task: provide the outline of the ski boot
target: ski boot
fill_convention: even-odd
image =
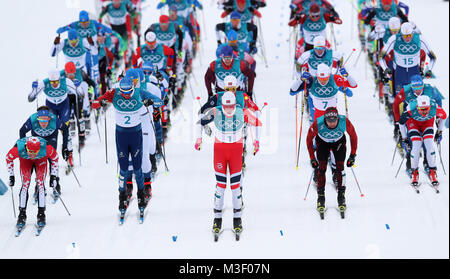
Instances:
[[[157,171],[157,167],[156,152],[155,154],[151,154],[150,157],[150,161],[152,166],[151,171],[152,174],[155,174]]]
[[[437,179],[436,169],[435,167],[433,168],[429,168],[429,178],[433,186],[439,186],[439,181]]]
[[[84,119],[85,129],[86,136],[90,134],[91,128],[90,119],[89,117],[85,117]]]
[[[213,227],[212,231],[214,234],[214,241],[217,242],[221,231],[222,223],[222,218],[214,218],[213,225]]]
[[[144,181],[144,197],[147,204],[149,200],[150,200],[152,196],[151,179],[149,178],[145,178]]]
[[[419,173],[418,169],[414,169],[413,171],[412,169],[412,179],[411,184],[414,188],[414,186],[418,186],[419,184]]]
[[[412,170],[411,165],[411,156],[410,158],[409,154],[404,155],[406,156],[406,171],[409,177],[412,178],[413,172],[415,170]]]
[[[75,125],[75,121],[74,119],[70,119],[69,122],[69,128],[70,136],[73,137],[75,136],[75,129],[76,131]]]
[[[236,236],[236,241],[239,241],[240,237],[240,235],[243,229],[242,225],[242,221],[240,217],[236,218],[233,218],[233,224],[234,232]]]
[[[85,135],[84,133],[80,133],[79,136],[79,145],[80,151],[85,145]]]
[[[25,225],[27,217],[26,214],[26,208],[19,208],[19,214],[16,226],[19,231],[20,229],[20,232]]]
[[[345,197],[345,192],[346,188],[347,187],[343,186],[339,188],[338,189],[338,194],[337,198],[339,210],[341,214],[341,218],[344,219],[345,217],[346,204]]]
[[[133,184],[132,177],[130,178],[128,178],[127,181],[126,192],[128,201],[129,200],[131,200],[132,196],[133,188]]]
[[[322,191],[318,191],[317,207],[317,211],[318,211],[322,220],[324,219],[325,207],[325,197],[324,190]]]
[[[45,226],[46,222],[45,209],[45,207],[38,207],[37,222],[38,226]]]
[[[120,219],[119,221],[121,226],[124,222],[125,216],[126,209],[127,210],[129,203],[129,199],[128,201],[126,190],[122,191],[119,190],[119,203]]]
[[[53,203],[57,203],[56,202],[60,196],[61,194],[61,188],[59,182],[59,178],[57,178],[57,182],[56,186],[53,187]]]
[[[144,189],[138,189],[137,193],[137,197],[138,205],[139,209],[145,209],[147,205],[147,200],[144,191]]]

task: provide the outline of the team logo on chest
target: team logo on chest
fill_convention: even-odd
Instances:
[[[167,32],[160,32],[162,33],[157,33],[157,39],[161,40],[162,41],[166,41],[170,40],[174,37],[174,33],[169,33],[171,32],[165,33]]]
[[[411,54],[416,52],[418,48],[418,46],[414,44],[400,44],[398,47],[400,51],[407,53],[411,53]]]
[[[222,80],[224,80],[227,76],[231,75],[237,78],[238,78],[239,74],[235,72],[219,72],[215,74]]]
[[[320,31],[322,29],[323,25],[320,23],[309,22],[308,24],[307,22],[307,28],[308,28],[313,31]]]
[[[79,48],[80,47],[75,48],[71,48],[69,47],[65,49],[66,54],[73,57],[74,56],[79,56],[83,54],[83,49]]]
[[[117,101],[117,105],[122,109],[133,109],[138,103],[138,101],[136,100],[127,100],[121,99]]]
[[[319,96],[325,96],[329,95],[334,91],[332,87],[317,87],[314,89],[314,93],[318,95]]]

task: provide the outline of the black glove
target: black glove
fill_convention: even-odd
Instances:
[[[152,99],[144,99],[143,102],[144,106],[148,107],[152,105],[154,102]]]
[[[66,148],[64,148],[62,153],[63,157],[63,158],[66,162],[69,158],[72,152],[70,151]]]
[[[319,165],[318,161],[314,158],[315,159],[311,159],[310,164],[311,162],[311,166],[315,169],[316,169],[320,166]]]
[[[60,36],[57,36],[54,41],[54,45],[58,45],[60,42]]]
[[[437,144],[441,144],[440,143],[442,139],[442,132],[443,131],[437,130],[435,134],[434,140]]]
[[[398,136],[400,131],[399,128],[399,123],[397,122],[395,122],[394,127],[394,138],[396,139]]]
[[[50,187],[52,187],[52,188],[58,185],[59,183],[59,177],[55,176],[56,175],[51,175],[50,178]]]
[[[10,176],[9,179],[9,186],[11,187],[15,185],[15,176]]]
[[[112,73],[111,69],[108,68],[106,71],[106,74],[109,78],[112,74]]]
[[[176,82],[176,78],[172,77],[170,77],[169,80],[169,87],[171,87],[175,86]]]
[[[383,73],[385,80],[389,80],[392,74],[392,70],[390,68],[386,68]]]
[[[356,154],[351,154],[348,159],[347,162],[347,167],[352,167],[354,165],[355,161]]]
[[[155,74],[154,74],[157,79],[161,81],[164,79],[163,75],[158,71],[159,72],[155,72]]]
[[[431,70],[427,70],[424,75],[425,75],[425,78],[431,78],[433,75]]]

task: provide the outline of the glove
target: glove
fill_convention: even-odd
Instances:
[[[354,165],[355,161],[356,154],[351,154],[348,159],[347,162],[347,167],[352,167]]]
[[[312,168],[317,169],[319,166],[319,164],[317,160],[316,159],[316,158],[312,159],[310,161]]]
[[[431,70],[427,70],[424,75],[426,78],[431,78],[433,75]]]
[[[164,7],[165,3],[160,2],[159,4],[158,2],[157,9],[160,9]]]
[[[289,7],[293,12],[297,11],[297,7],[298,9],[297,5],[293,4],[290,4]]]
[[[410,143],[408,139],[406,138],[404,138],[403,140],[402,138],[401,145],[407,154],[408,152],[409,154],[410,147]]]
[[[312,76],[309,72],[305,71],[306,72],[303,72],[301,76],[301,80],[305,81],[306,80],[310,79]]]
[[[76,87],[79,87],[81,83],[82,82],[76,79],[75,79],[73,80],[72,81]]]
[[[164,78],[162,74],[158,71],[159,72],[155,72],[155,74],[154,74],[156,78],[160,81],[162,81]]]
[[[158,110],[154,110],[153,113],[153,118],[154,122],[159,122],[159,121],[161,118],[161,114],[159,110],[158,108]]]
[[[102,101],[93,101],[92,104],[92,108],[95,109],[99,109],[99,108],[104,106],[106,105],[106,101],[104,100],[100,100]]]
[[[32,84],[32,88],[35,89],[38,87],[38,81],[33,81]]]
[[[152,99],[144,99],[143,102],[144,106],[148,107],[152,105],[154,102]]]
[[[204,130],[207,135],[210,136],[211,136],[212,132],[211,128],[208,126],[204,126]]]
[[[196,141],[195,148],[196,150],[200,151],[202,142],[202,138],[198,138]]]
[[[221,14],[221,18],[225,18],[229,13],[230,12],[225,11]]]
[[[173,87],[176,83],[176,78],[172,77],[170,77],[169,80],[169,87]]]
[[[60,36],[59,35],[55,38],[54,43],[54,45],[58,45],[60,42]]]
[[[112,73],[111,69],[108,68],[106,71],[106,75],[109,77],[111,77]]]
[[[443,131],[437,130],[435,134],[434,140],[437,144],[441,144],[440,143],[442,139],[442,132]]]
[[[253,154],[256,155],[256,154],[259,150],[259,141],[257,140],[255,140],[253,144],[254,148],[254,150]]]
[[[341,76],[346,77],[348,76],[348,73],[346,69],[344,68],[340,68],[339,71],[341,75]]]
[[[94,46],[94,42],[91,36],[89,36],[88,35],[87,40],[91,46]]]
[[[396,139],[398,137],[399,133],[399,123],[397,122],[395,122],[394,127],[394,138]]]
[[[66,162],[69,158],[71,154],[71,150],[70,152],[67,148],[64,148],[62,153],[63,157],[63,158]]]
[[[383,73],[383,74],[385,78],[385,79],[389,80],[392,74],[392,70],[390,68],[386,68]]]
[[[57,176],[53,175],[51,175],[50,178],[50,187],[52,187],[52,188],[58,185],[59,183],[59,178]]]
[[[258,48],[255,46],[253,46],[250,51],[251,56],[252,55],[254,55],[258,52]]]
[[[9,179],[9,186],[11,187],[15,185],[15,176],[10,176]]]

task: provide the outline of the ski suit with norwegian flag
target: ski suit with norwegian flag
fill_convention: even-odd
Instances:
[[[40,142],[40,148],[39,152],[35,158],[31,159],[28,154],[26,148],[26,143],[28,138],[23,138],[18,140],[13,148],[9,150],[8,154],[6,156],[6,163],[9,175],[14,177],[14,160],[19,158],[20,164],[20,172],[22,180],[22,187],[19,196],[19,208],[26,208],[28,199],[28,191],[31,181],[32,170],[34,169],[36,173],[36,180],[38,191],[38,207],[45,208],[45,186],[44,184],[47,172],[47,160],[51,160],[51,175],[58,176],[58,155],[55,149],[42,138],[36,137]]]
[[[244,123],[257,127],[262,125],[260,121],[248,110],[237,105],[235,114],[231,117],[226,117],[220,106],[210,109],[200,121],[200,127],[198,131],[199,137],[201,137],[201,127],[214,122],[215,137],[214,150],[214,168],[217,183],[215,197],[215,209],[214,207],[215,218],[222,218],[222,211],[224,202],[223,198],[227,183],[227,169],[229,170],[230,176],[230,186],[233,198],[234,218],[241,217],[242,199],[242,194],[240,185],[242,172],[242,163],[244,127]]]

